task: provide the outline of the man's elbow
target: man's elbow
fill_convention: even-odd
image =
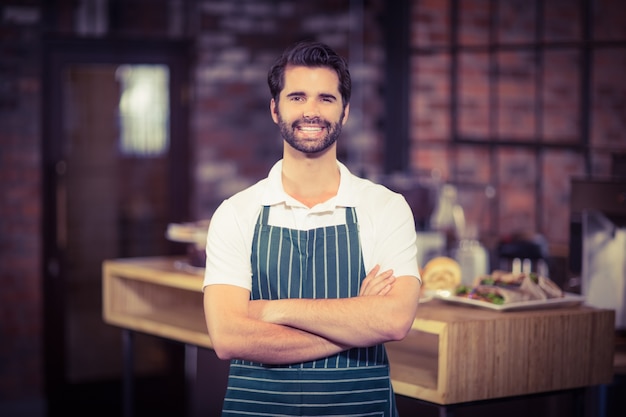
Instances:
[[[389,341],[398,341],[402,340],[407,336],[411,329],[415,318],[415,311],[411,311],[413,312],[398,314],[388,325],[388,333]]]
[[[419,292],[420,287],[417,280],[412,277],[401,282],[406,285],[398,289],[403,292],[403,296],[395,298],[387,305],[388,311],[384,316],[390,318],[390,322],[386,324],[389,333],[390,341],[399,341],[404,339],[409,333],[413,325],[417,313]]]
[[[412,324],[412,320],[407,323],[396,323],[390,327],[389,341],[398,341],[402,340],[407,336],[411,329]]]
[[[238,354],[237,350],[237,341],[233,333],[230,332],[228,328],[217,323],[212,323],[207,320],[208,333],[211,343],[211,347],[214,351],[219,359],[224,360],[229,360],[236,359]]]
[[[235,359],[237,357],[231,352],[233,351],[218,349],[214,349],[215,352],[217,357],[221,360],[228,361]]]
[[[216,354],[219,359],[224,360],[231,360],[236,358],[237,356],[235,349],[233,349],[233,345],[228,343],[224,343],[223,338],[217,337],[212,337],[211,340],[212,348]]]

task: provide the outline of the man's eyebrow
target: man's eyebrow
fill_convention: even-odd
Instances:
[[[294,91],[287,94],[286,97],[306,97],[307,95],[305,92],[301,91]],[[317,96],[324,99],[338,100],[336,99],[338,98],[334,95],[329,93],[321,93]]]
[[[335,100],[338,98],[335,95],[326,93],[322,93],[318,96],[324,99],[330,99]]]

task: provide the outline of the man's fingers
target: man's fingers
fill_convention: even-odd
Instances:
[[[371,282],[375,279],[376,275],[380,269],[380,265],[375,265],[362,282],[360,291],[360,295],[364,295],[364,292],[366,292]]]
[[[360,292],[360,295],[383,295],[389,292],[395,280],[392,270],[388,270],[376,275],[373,275],[380,269],[377,267],[375,267],[366,278],[363,282]]]

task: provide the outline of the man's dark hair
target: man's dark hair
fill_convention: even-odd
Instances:
[[[321,67],[325,67],[333,70],[337,73],[339,81],[339,91],[342,97],[344,109],[350,101],[351,89],[351,79],[346,60],[327,45],[319,42],[300,42],[289,48],[282,54],[270,69],[268,73],[268,83],[272,97],[278,104],[279,97],[280,93],[284,87],[284,81],[285,67],[290,66]]]

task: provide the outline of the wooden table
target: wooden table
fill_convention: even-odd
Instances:
[[[613,375],[614,330],[614,311],[581,306],[528,311],[500,312],[447,304],[437,299],[420,305],[409,336],[402,341],[387,344],[391,365],[391,378],[396,393],[443,406],[468,402],[593,386],[611,383]],[[212,348],[204,320],[201,289],[203,276],[199,273],[189,272],[176,266],[185,265],[180,258],[136,258],[105,261],[103,267],[103,314],[105,322],[129,330],[151,334],[197,346]]]
[[[437,300],[420,306],[410,334],[402,342],[387,343],[391,364],[391,375],[396,393],[440,404],[449,404],[538,393],[611,383],[613,375],[614,327],[612,311],[595,309],[586,306],[515,312],[498,312],[447,304]]]
[[[183,269],[186,265],[181,258],[171,258],[155,257],[153,258],[131,258],[105,261],[103,265],[103,317],[105,322],[120,327],[203,347],[212,348],[204,317],[203,308],[202,287],[203,275]]]

